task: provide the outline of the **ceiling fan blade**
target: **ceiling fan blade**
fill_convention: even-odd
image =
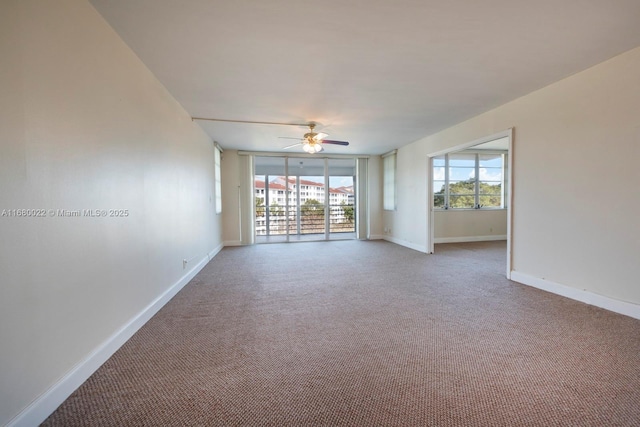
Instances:
[[[283,149],[287,149],[292,148],[303,144],[301,143],[298,143],[284,147],[283,148]]]
[[[319,132],[312,138],[315,139],[317,141],[323,140],[325,138],[330,135],[323,132]]]
[[[344,141],[326,140],[322,140],[321,143],[326,144],[332,144],[337,145],[348,146],[349,144],[349,142]]]

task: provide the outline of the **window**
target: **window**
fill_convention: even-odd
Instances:
[[[504,157],[507,157],[503,155],[478,154],[478,159],[478,203],[480,207],[505,207],[503,194],[504,192]]]
[[[384,156],[383,157],[383,206],[384,210],[395,210],[396,208],[396,156],[396,150]]]
[[[506,152],[485,153],[462,152],[440,156],[433,158],[433,181],[434,207],[444,209],[469,209],[492,208],[505,208],[504,186]]]
[[[214,151],[215,161],[215,205],[216,213],[219,214],[222,212],[222,205],[221,182],[221,149],[216,142]]]

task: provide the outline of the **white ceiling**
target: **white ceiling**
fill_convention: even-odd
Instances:
[[[90,0],[100,13],[191,115],[198,117],[293,123],[319,122],[318,130],[331,134],[329,139],[350,141],[350,147],[324,146],[327,154],[380,154],[407,144],[559,80],[640,45],[640,0],[348,0],[305,1],[301,0]],[[307,129],[293,126],[263,125],[199,121],[204,130],[225,149],[278,151],[292,142],[278,137],[300,137]]]

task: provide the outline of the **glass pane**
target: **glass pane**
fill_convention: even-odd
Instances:
[[[497,184],[492,182],[480,182],[479,193],[479,194],[494,195],[498,195],[498,197],[501,193],[501,184]]]
[[[445,156],[439,156],[433,158],[433,182],[432,180],[434,199],[434,208],[445,208],[445,182],[446,168],[445,170],[446,163]]]
[[[475,181],[471,180],[465,180],[467,181],[450,182],[449,187],[449,191],[450,195],[449,200],[449,208],[471,208],[475,207]]]
[[[475,168],[475,154],[449,154],[449,167],[468,167]]]
[[[354,179],[356,175],[356,164],[355,159],[328,159],[329,185],[329,195],[330,199],[329,210],[329,228],[330,238],[350,238],[355,237],[356,224],[355,211],[355,196]]]
[[[286,222],[285,207],[283,202],[272,201],[269,206],[266,207],[266,213],[269,219],[269,229],[268,235],[286,235]]]
[[[458,180],[466,180],[470,179],[475,178],[475,167],[449,167],[449,178],[451,181]]]
[[[222,203],[221,180],[221,159],[220,152],[216,143],[216,147],[214,151],[215,155],[215,203],[216,213],[222,213]]]
[[[501,199],[500,195],[480,195],[479,198],[479,202],[482,208],[483,207],[501,207]]]
[[[256,220],[255,229],[256,235],[266,235],[267,231],[266,226],[266,216],[265,193],[265,175],[256,175],[254,184],[255,188],[255,208]]]
[[[288,231],[290,240],[300,240],[303,235],[313,235],[314,240],[324,240],[324,206],[325,202],[324,175],[324,158],[288,158],[288,185],[291,191],[289,195],[289,227]]]
[[[493,168],[497,168],[502,169],[502,154],[480,154],[479,157],[479,165],[482,169],[482,167]]]
[[[450,203],[449,208],[475,208],[475,197],[472,195],[459,196],[457,195],[450,195]]]
[[[466,181],[450,182],[449,187],[449,193],[452,195],[475,195],[475,181],[468,180]]]
[[[254,184],[255,192],[254,200],[255,206],[255,226],[256,242],[260,242],[286,241],[286,198],[288,193],[284,179],[285,162],[284,158],[268,157],[264,157],[256,156],[254,165],[255,169],[255,180]]]
[[[487,182],[492,184],[493,185],[497,185],[502,183],[502,177],[493,175],[490,174],[494,171],[485,171],[484,173],[482,169],[480,169],[480,181],[483,182]],[[501,172],[497,172],[498,174]]]
[[[300,197],[298,206],[300,214],[300,234],[324,234],[325,201],[324,192],[324,176],[301,176],[299,179],[299,184],[295,183],[295,178],[291,178],[295,186],[300,185]]]
[[[393,154],[383,158],[383,210],[396,210],[395,198],[396,180],[395,176],[396,172],[396,155]]]
[[[502,182],[502,168],[479,168],[479,179],[482,181],[487,181]]]

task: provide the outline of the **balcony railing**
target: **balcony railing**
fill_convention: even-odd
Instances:
[[[289,234],[316,234],[325,232],[325,209],[323,205],[301,206],[289,206]],[[260,206],[256,208],[256,235],[282,235],[287,234],[287,217],[285,208],[281,206],[268,207]],[[355,232],[355,225],[354,218],[355,210],[353,205],[329,205],[329,221],[330,233],[350,233]]]

